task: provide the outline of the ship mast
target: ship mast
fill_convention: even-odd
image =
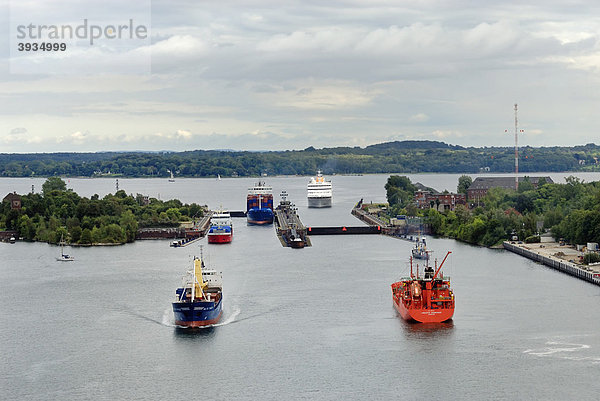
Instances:
[[[190,303],[191,302],[193,303],[195,299],[195,292],[196,280],[195,269],[196,271],[195,263],[195,259],[194,259],[192,275],[192,283]]]

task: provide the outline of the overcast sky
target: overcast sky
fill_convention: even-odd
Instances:
[[[437,140],[464,146],[512,146],[514,142],[514,102],[519,104],[520,144],[533,146],[574,145],[600,142],[600,7],[589,1],[536,1],[524,6],[522,1],[413,0],[409,1],[368,0],[288,1],[170,0],[148,1],[2,0],[0,94],[0,153],[19,152],[225,149],[248,150],[274,150],[366,145],[395,140]],[[66,52],[16,52],[18,24],[82,24],[84,19],[103,27],[130,21],[148,26],[147,40],[99,40],[93,45],[69,42]]]

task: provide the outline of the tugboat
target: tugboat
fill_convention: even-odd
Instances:
[[[415,246],[412,250],[412,254],[413,258],[418,259],[422,259],[429,260],[429,252],[431,252],[427,250],[426,243],[426,237],[422,237],[419,241],[419,237],[418,236],[415,242]]]
[[[450,278],[442,275],[441,270],[444,263],[451,252],[449,250],[439,267],[436,259],[434,268],[430,266],[427,259],[423,277],[419,276],[418,265],[416,268],[416,276],[413,272],[412,256],[410,260],[411,271],[409,277],[403,278],[399,281],[391,284],[394,306],[403,319],[409,321],[415,321],[423,323],[437,323],[446,321],[452,319],[455,307],[455,301],[454,294],[450,286]]]
[[[299,249],[304,248],[306,244],[303,238],[302,237],[295,228],[291,228],[289,231],[287,236],[290,247],[295,249]]]
[[[202,258],[194,258],[193,270],[188,271],[183,280],[183,285],[176,290],[176,300],[172,304],[176,325],[184,327],[200,327],[212,325],[218,322],[222,314],[222,273],[211,269],[206,269]]]

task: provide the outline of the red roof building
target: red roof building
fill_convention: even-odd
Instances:
[[[419,190],[415,192],[415,201],[419,209],[427,209],[432,208],[441,212],[451,210],[449,211],[454,211],[456,206],[460,204],[466,205],[466,194],[446,193],[440,193],[436,194],[423,190]]]
[[[11,206],[11,209],[21,209],[21,196],[14,192],[9,194],[3,198],[3,202],[9,202]]]

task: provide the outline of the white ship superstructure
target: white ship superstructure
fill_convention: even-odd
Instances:
[[[318,171],[316,177],[312,177],[309,182],[307,186],[308,194],[308,208],[317,208],[332,207],[332,185],[331,181],[326,181],[322,175],[320,170]]]

